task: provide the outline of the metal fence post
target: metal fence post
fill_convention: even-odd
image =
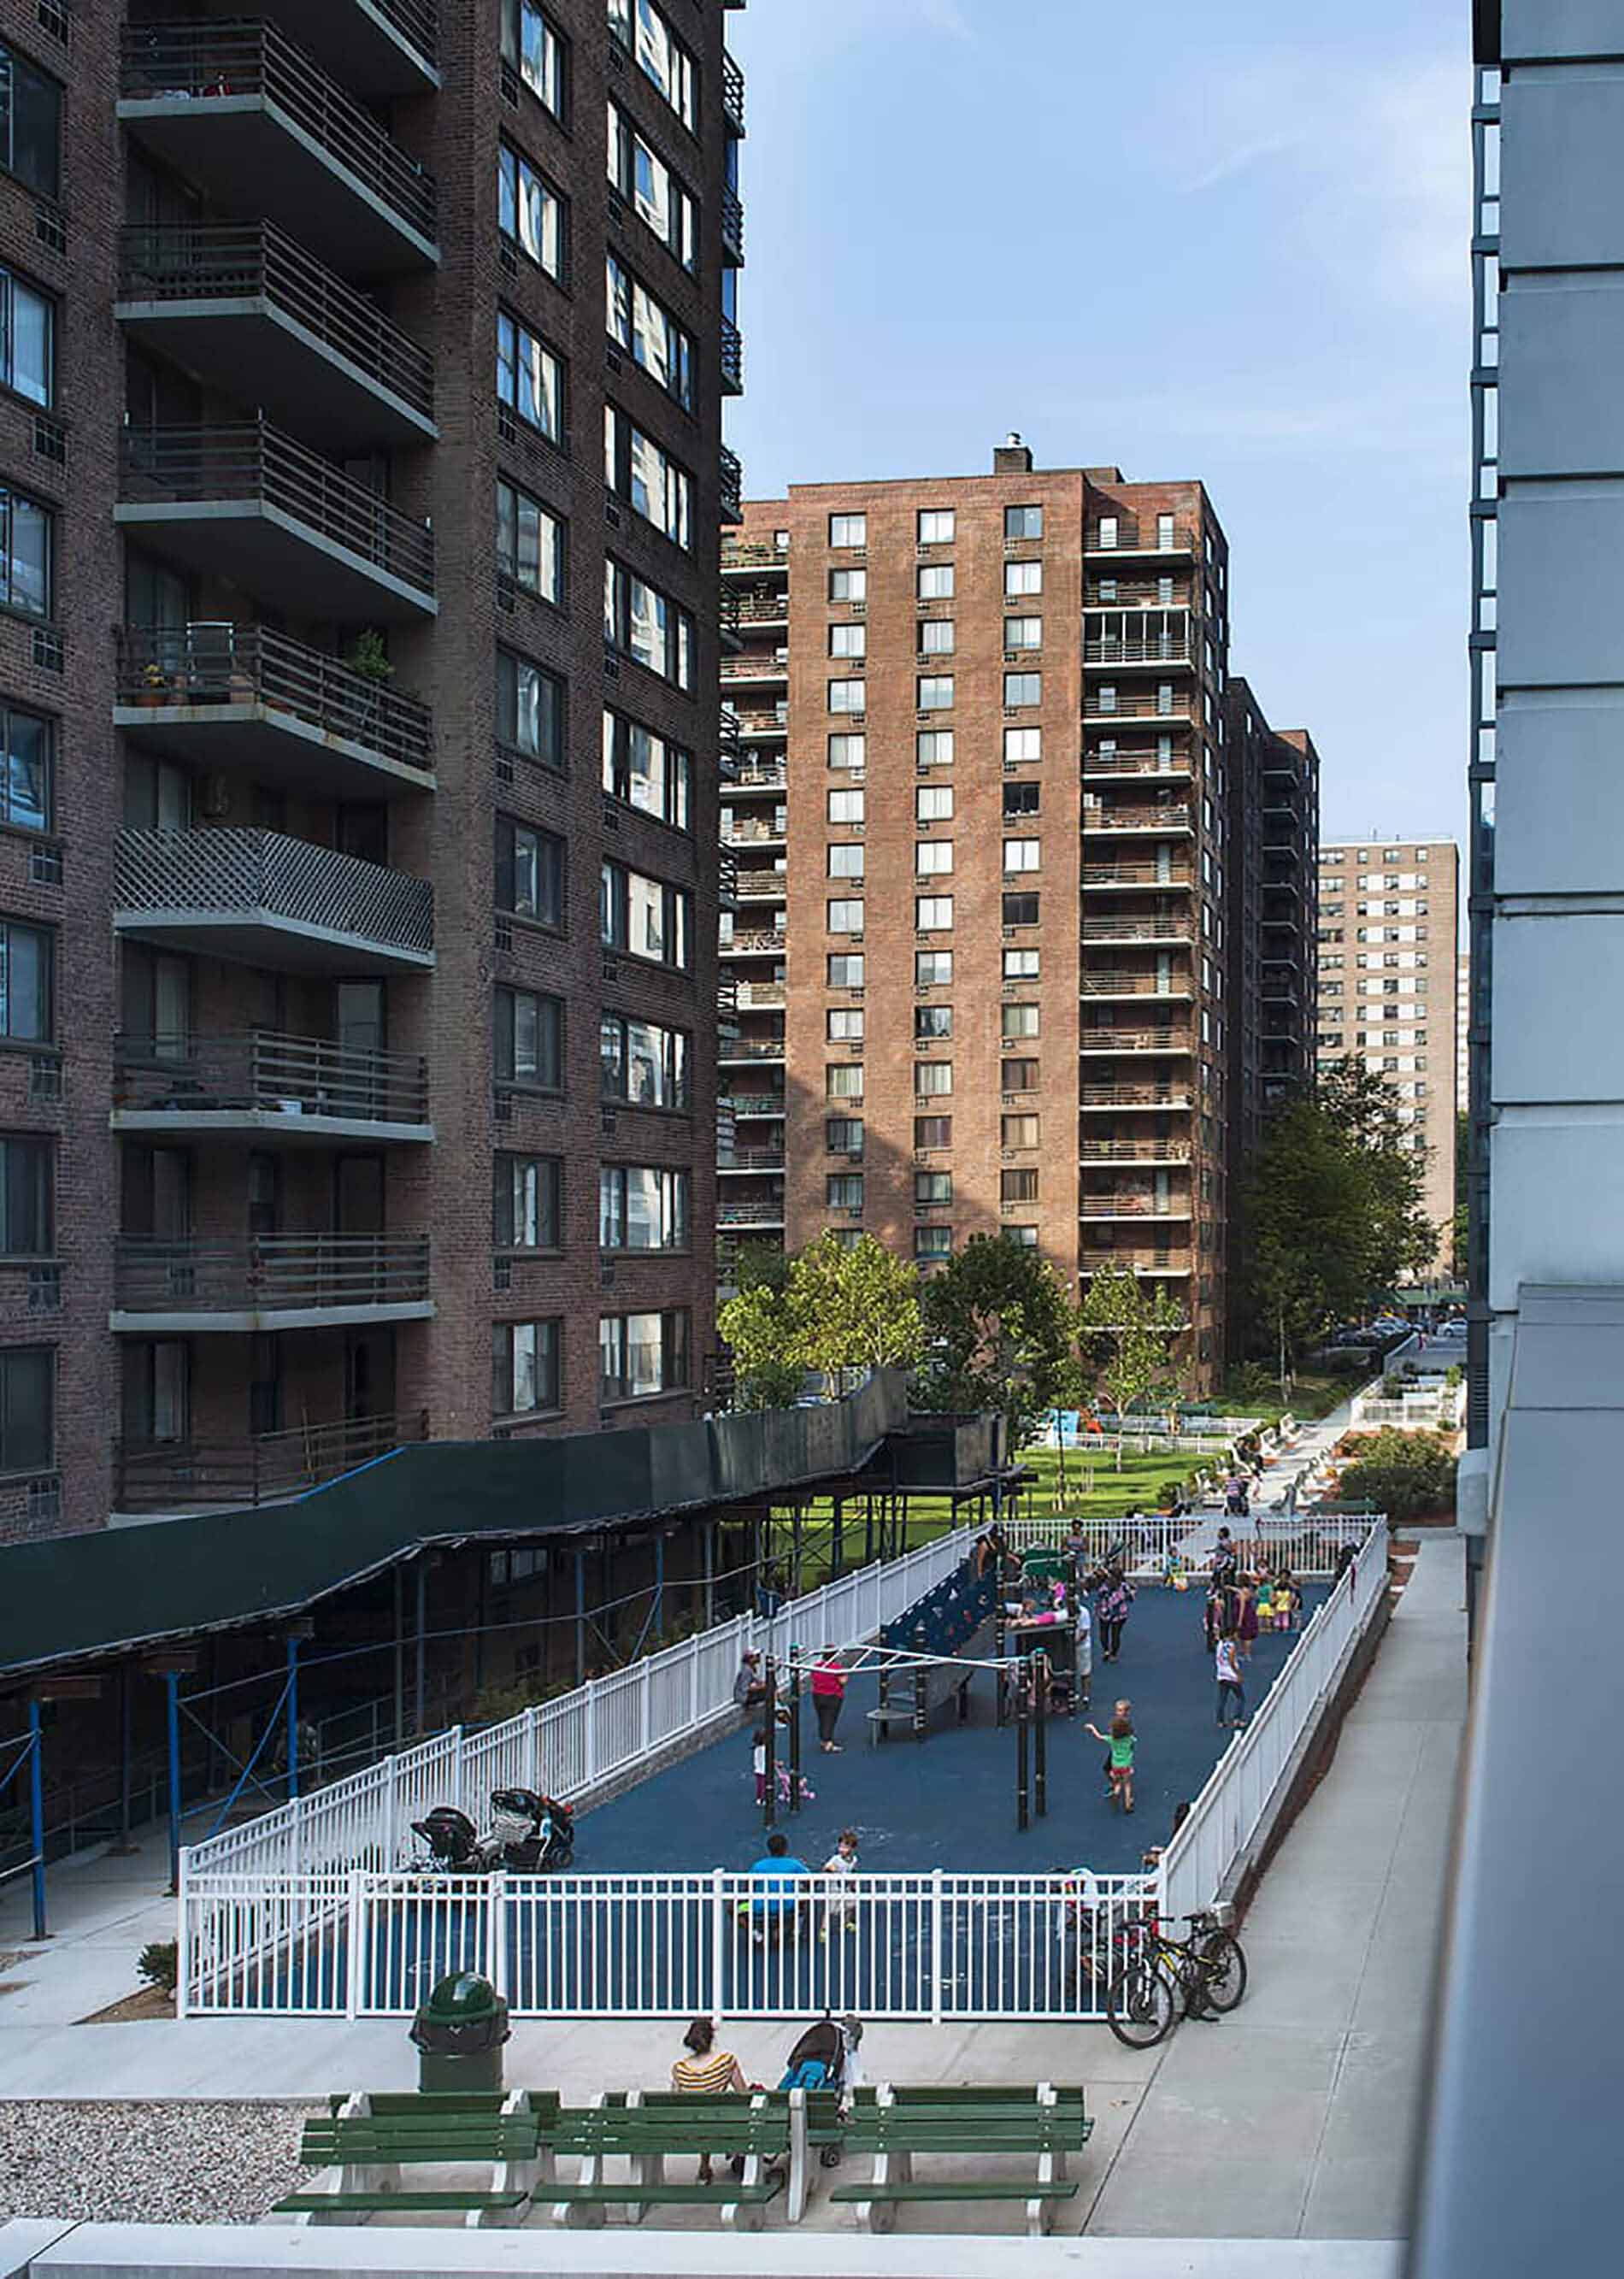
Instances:
[[[689,1686],[688,1691],[688,1721],[691,1726],[698,1723],[700,1715],[699,1695],[699,1635],[695,1632],[688,1641]]]
[[[504,1870],[491,1877],[486,1943],[486,1973],[499,1993],[509,1993],[508,1879]]]
[[[378,1848],[378,1865],[385,1869],[393,1866],[401,1849],[398,1820],[398,1760],[392,1755],[385,1761],[385,1777],[382,1794],[384,1824],[383,1839]]]
[[[524,1713],[526,1726],[525,1753],[528,1778],[527,1784],[532,1789],[540,1790],[541,1786],[540,1743],[540,1712],[538,1705],[530,1704]]]
[[[28,1706],[28,1746],[32,1904],[34,1939],[42,1940],[48,1937],[42,1761],[42,1727],[41,1702],[37,1695],[31,1697]]]
[[[175,1991],[176,2017],[183,2020],[190,2014],[189,1991],[191,1981],[191,1927],[189,1920],[189,1863],[185,1852],[180,1855],[176,1883],[176,1952],[177,1964]]]
[[[451,1744],[451,1755],[452,1785],[458,1808],[467,1813],[468,1804],[463,1791],[464,1775],[463,1730],[459,1725],[453,1729],[448,1738]]]
[[[585,1734],[584,1757],[586,1784],[590,1786],[595,1782],[598,1773],[598,1729],[597,1705],[599,1684],[595,1680],[585,1686],[583,1709]]]
[[[722,2022],[725,1942],[725,1905],[724,1892],[724,1870],[716,1867],[711,1872],[711,2014],[718,2027]]]
[[[943,1871],[938,1868],[931,1870],[931,2023],[940,2026],[943,2017],[942,1991],[943,1974],[944,1914]]]
[[[645,1656],[640,1664],[639,1691],[640,1694],[640,1755],[647,1756],[651,1746],[651,1665],[649,1658]]]
[[[345,1968],[345,2017],[352,2021],[359,2017],[365,1979],[364,1874],[361,1868],[351,1869],[349,1880]]]

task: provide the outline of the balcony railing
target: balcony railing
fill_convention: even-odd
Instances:
[[[1107,918],[1084,916],[1082,936],[1084,942],[1155,942],[1171,940],[1186,940],[1193,938],[1193,922],[1187,910],[1147,917]]]
[[[214,504],[224,501],[251,501],[286,516],[383,574],[432,597],[436,579],[433,533],[308,448],[264,423],[223,426],[165,426],[126,429],[120,439],[121,499]]]
[[[1116,532],[1115,546],[1102,544],[1103,533],[1099,518],[1089,521],[1084,542],[1088,550],[1104,553],[1185,552],[1197,549],[1199,535],[1196,525],[1175,517],[1165,536],[1155,517],[1141,519],[1133,514],[1119,511],[1115,516]]]
[[[1188,592],[1163,593],[1158,582],[1148,579],[1111,579],[1114,590],[1107,595],[1103,589],[1106,579],[1092,577],[1087,581],[1084,606],[1088,610],[1153,609],[1187,609],[1192,605]]]
[[[748,587],[741,583],[729,589],[736,595],[740,625],[756,625],[783,626],[787,623],[788,603],[785,587],[764,584]]]
[[[785,681],[788,676],[787,660],[777,656],[768,650],[757,648],[734,656],[724,656],[721,661],[721,677],[724,682],[740,682],[769,683]]]
[[[1090,1109],[1116,1107],[1186,1109],[1191,1105],[1191,1089],[1186,1082],[1161,1084],[1118,1085],[1089,1083],[1081,1087],[1080,1098],[1082,1106]]]
[[[745,107],[746,82],[742,69],[724,48],[722,59],[722,98],[724,115],[737,134],[742,135],[746,130]]]
[[[724,954],[745,956],[783,954],[787,936],[784,931],[772,929],[735,929],[732,934],[722,941],[721,948]]]
[[[762,901],[783,902],[786,899],[786,880],[784,874],[776,872],[744,872],[739,876],[737,897],[739,902]]]
[[[1191,1147],[1188,1141],[1147,1140],[1142,1141],[1117,1139],[1098,1140],[1084,1139],[1079,1145],[1079,1158],[1083,1163],[1120,1162],[1185,1163],[1191,1160]]]
[[[188,914],[205,913],[310,927],[328,935],[358,940],[426,962],[433,947],[433,897],[429,882],[278,833],[256,828],[180,830],[124,830],[117,837],[114,879],[114,909],[130,917],[182,926]]]
[[[149,103],[184,98],[206,117],[214,103],[239,105],[243,97],[258,97],[281,112],[299,132],[420,236],[432,242],[436,233],[437,192],[433,175],[392,140],[370,114],[270,21],[208,19],[126,26],[122,35],[119,96],[123,101]]]
[[[721,564],[724,571],[763,567],[786,571],[788,564],[787,549],[759,541],[724,541]]]
[[[1132,832],[1163,830],[1187,830],[1192,826],[1193,814],[1189,805],[1168,805],[1146,808],[1118,807],[1084,810],[1084,828],[1087,833]]]
[[[738,790],[784,790],[786,787],[786,771],[783,766],[763,766],[757,764],[741,765],[733,779],[733,787]]]
[[[755,822],[735,822],[727,827],[723,833],[724,843],[736,847],[783,843],[785,833],[785,825]]]
[[[731,186],[724,185],[721,200],[721,229],[724,252],[738,265],[744,261],[745,232],[744,209],[741,198]]]
[[[362,1417],[253,1436],[239,1441],[115,1442],[115,1508],[125,1513],[256,1507],[301,1493],[403,1446],[428,1439],[427,1412]]]
[[[119,299],[145,303],[235,303],[261,298],[428,420],[433,416],[434,366],[430,352],[391,323],[367,298],[332,272],[274,225],[264,221],[256,226],[221,224],[126,228],[120,232]]]
[[[1084,716],[1096,722],[1157,720],[1171,727],[1187,723],[1194,703],[1194,696],[1187,686],[1174,691],[1170,706],[1165,706],[1153,695],[1119,692],[1115,702],[1107,706],[1100,702],[1099,688],[1089,690],[1084,697]]]
[[[1083,770],[1084,776],[1142,776],[1171,778],[1188,776],[1191,771],[1191,756],[1187,752],[1176,752],[1164,758],[1153,749],[1119,750],[1108,756],[1092,747],[1084,752]]]
[[[1191,888],[1196,883],[1193,872],[1185,868],[1163,869],[1153,863],[1122,863],[1111,864],[1084,864],[1081,881],[1085,887],[1118,888]]]
[[[755,1203],[723,1204],[717,1207],[716,1218],[718,1225],[739,1226],[758,1225],[770,1227],[782,1226],[785,1221],[783,1201],[764,1200]]]
[[[428,1235],[300,1233],[255,1237],[241,1242],[120,1237],[115,1248],[115,1308],[123,1314],[227,1314],[379,1308],[426,1303],[430,1297],[430,1244]]]
[[[1155,974],[1127,971],[1084,971],[1082,989],[1084,995],[1127,996],[1175,996],[1190,994],[1192,984],[1191,976],[1162,977]]]
[[[788,723],[788,702],[781,702],[770,708],[738,707],[736,713],[740,735],[781,737],[786,733]]]
[[[1132,1029],[1125,1027],[1084,1028],[1080,1034],[1080,1051],[1084,1054],[1105,1054],[1142,1052],[1185,1052],[1193,1048],[1193,1038],[1190,1030],[1169,1027],[1148,1029]]]
[[[782,1063],[785,1058],[785,1040],[780,1039],[762,1040],[741,1040],[729,1047],[724,1056],[730,1061]]]
[[[739,330],[732,319],[724,315],[720,318],[720,365],[723,393],[739,394],[743,388],[743,342]]]
[[[119,635],[116,704],[122,709],[208,708],[260,705],[303,721],[326,737],[361,747],[426,776],[433,767],[432,716],[425,706],[350,670],[337,659],[259,624],[218,620],[170,626],[124,628]]]
[[[719,511],[721,519],[725,523],[737,524],[742,518],[742,497],[744,473],[740,458],[724,444],[719,447]]]
[[[1184,664],[1195,662],[1198,655],[1186,636],[1168,633],[1145,640],[1116,639],[1086,640],[1084,644],[1084,662],[1090,666],[1133,665],[1164,663]]]
[[[1113,1195],[1084,1197],[1080,1207],[1080,1216],[1084,1220],[1134,1217],[1187,1218],[1191,1215],[1188,1200],[1181,1206],[1165,1199],[1161,1201],[1151,1193],[1135,1191]]]
[[[1188,1251],[1143,1251],[1122,1248],[1083,1248],[1079,1251],[1079,1269],[1085,1273],[1101,1273],[1115,1270],[1151,1274],[1188,1275],[1192,1270],[1191,1254]]]
[[[115,1042],[114,1108],[127,1113],[172,1115],[178,1124],[195,1116],[215,1116],[245,1111],[280,1115],[293,1123],[309,1116],[368,1123],[426,1125],[429,1111],[427,1063],[422,1056],[359,1048],[265,1029],[206,1035],[171,1036],[120,1032]]]
[[[782,1173],[785,1167],[785,1152],[782,1147],[724,1149],[718,1152],[716,1167],[719,1171],[739,1173]]]
[[[730,1113],[736,1118],[778,1118],[785,1116],[785,1097],[780,1093],[719,1093],[716,1101],[717,1114]]]
[[[739,986],[738,1001],[740,1010],[755,1010],[782,1008],[786,1003],[786,986],[782,982],[767,983],[745,983]]]

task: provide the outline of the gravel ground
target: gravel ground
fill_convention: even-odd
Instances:
[[[181,2223],[256,2221],[303,2175],[296,2157],[302,2118],[312,2106],[280,2102],[75,2102],[0,2100],[0,2217]]]

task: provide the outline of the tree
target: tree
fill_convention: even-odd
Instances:
[[[916,1271],[868,1235],[849,1249],[828,1232],[793,1259],[740,1260],[740,1291],[718,1310],[718,1331],[732,1351],[740,1383],[741,1408],[786,1407],[799,1396],[807,1371],[818,1371],[837,1378],[844,1370],[889,1366],[911,1368],[919,1359],[923,1339]]]
[[[1118,1469],[1122,1462],[1121,1423],[1130,1408],[1173,1375],[1172,1342],[1188,1326],[1176,1303],[1161,1283],[1149,1287],[1127,1269],[1115,1269],[1094,1276],[1078,1309],[1077,1322],[1084,1345],[1098,1362],[1098,1388],[1116,1415],[1119,1429],[1117,1455]]]
[[[915,1388],[915,1398],[928,1409],[958,1411],[995,1409],[1004,1414],[1010,1448],[1016,1446],[1046,1412],[1065,1405],[1076,1386],[1075,1313],[1058,1274],[1038,1253],[1002,1235],[977,1234],[923,1286],[923,1314],[930,1347]]]
[[[744,1410],[790,1407],[801,1394],[806,1366],[796,1355],[796,1339],[788,1292],[791,1261],[765,1244],[742,1246],[738,1261],[739,1293],[718,1309],[718,1331],[732,1352],[737,1378],[736,1405]]]

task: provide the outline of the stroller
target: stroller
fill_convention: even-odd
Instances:
[[[850,2014],[837,2021],[828,2014],[801,2034],[788,2054],[785,2074],[778,2085],[779,2091],[836,2091],[843,2106],[848,2106],[861,2081],[860,2047],[863,2030],[862,2021]],[[820,2150],[820,2164],[827,2168],[838,2165],[841,2156],[839,2146],[831,2145]]]
[[[426,1845],[428,1857],[413,1863],[420,1868],[431,1868],[451,1874],[479,1874],[488,1870],[473,1822],[464,1813],[452,1806],[435,1807],[421,1820],[411,1822],[412,1832]]]
[[[571,1861],[574,1841],[573,1814],[567,1805],[542,1792],[518,1787],[503,1787],[491,1794],[492,1823],[481,1847],[491,1854],[491,1866],[525,1874],[542,1874],[563,1871]]]

